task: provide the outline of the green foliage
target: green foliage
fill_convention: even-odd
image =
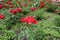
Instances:
[[[46,10],[49,12],[55,12],[55,11],[58,7],[58,6],[54,4],[55,5],[51,4],[47,5],[50,7]]]
[[[56,26],[60,26],[60,16],[56,18],[55,17],[55,22]]]

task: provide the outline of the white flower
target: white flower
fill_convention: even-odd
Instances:
[[[37,1],[36,3],[35,1],[34,6],[39,3]]]
[[[55,0],[50,0],[55,2],[57,1]]]

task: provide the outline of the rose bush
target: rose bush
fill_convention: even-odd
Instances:
[[[51,1],[46,2],[46,0],[1,0],[0,7],[0,40],[60,40],[60,3],[56,2],[58,3],[52,4]]]

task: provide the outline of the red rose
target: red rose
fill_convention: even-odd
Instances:
[[[10,8],[13,8],[13,5],[10,5]]]
[[[28,4],[23,4],[24,6],[28,6]]]
[[[22,8],[17,8],[17,11],[21,13],[22,12]]]
[[[2,13],[0,16],[0,19],[4,19],[5,17]]]
[[[27,24],[31,24],[32,23],[37,24],[37,20],[34,19],[34,17],[28,16],[27,15],[26,19],[25,19]]]
[[[35,19],[33,23],[36,24],[37,24],[38,21],[36,20]]]
[[[10,1],[8,1],[7,4],[12,5],[12,2]]]
[[[28,16],[25,18],[21,18],[21,22],[26,22],[28,24],[33,24],[31,23],[37,24],[37,20],[35,19],[33,18],[35,17]]]
[[[40,5],[39,8],[43,8],[45,6]]]
[[[21,22],[25,22],[25,18],[21,18],[20,20]]]
[[[32,20],[34,19],[30,18],[26,18],[26,23],[32,23]]]
[[[6,8],[8,6],[4,5],[3,4],[3,8]]]
[[[0,9],[4,8],[3,7],[3,4],[0,4]]]
[[[19,4],[22,2],[17,2]]]
[[[37,8],[30,8],[31,11],[33,11],[37,10]]]
[[[11,13],[16,14],[17,14],[17,11],[15,10],[10,10]]]
[[[31,20],[29,21],[34,22],[34,17],[28,16],[27,15],[26,20]]]
[[[44,2],[40,2],[41,5],[44,5]]]
[[[39,8],[43,8],[44,6],[44,2],[40,2],[40,4]]]

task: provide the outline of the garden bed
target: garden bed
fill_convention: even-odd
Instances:
[[[57,3],[53,4],[50,2],[46,2],[43,0],[44,1],[36,0],[25,0],[27,1],[23,0],[8,0],[10,1],[6,0],[2,0],[0,3],[0,40],[60,40],[60,3]]]

